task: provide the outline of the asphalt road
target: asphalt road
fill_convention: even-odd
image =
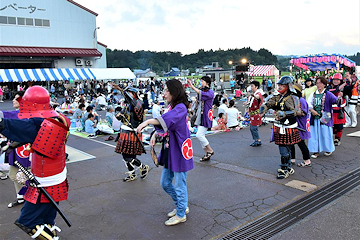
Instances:
[[[355,137],[346,137],[347,133],[359,131],[360,127],[345,129],[342,143],[330,157],[321,156],[313,162],[313,168],[295,168],[295,174],[284,180],[275,179],[280,160],[278,148],[274,143],[270,143],[270,125],[260,127],[260,135],[263,142],[261,147],[253,148],[249,146],[252,141],[249,129],[216,134],[207,137],[215,153],[210,162],[202,163],[198,162],[204,153],[197,138],[193,140],[195,168],[188,173],[188,191],[190,212],[185,223],[170,227],[165,226],[166,214],[174,208],[172,200],[160,187],[161,167],[155,167],[149,154],[141,155],[140,159],[151,167],[147,179],[126,183],[122,182],[126,169],[120,155],[114,152],[115,142],[104,141],[106,136],[90,139],[70,135],[68,146],[96,157],[83,161],[68,163],[68,178],[70,186],[69,200],[61,202],[61,206],[74,225],[69,229],[59,215],[56,222],[62,230],[60,234],[61,239],[205,239],[216,238],[236,228],[306,195],[311,190],[321,187],[354,169],[360,167],[359,156],[360,139]],[[352,192],[283,232],[276,237],[298,239],[355,239],[354,224],[358,222],[359,207],[353,208],[348,205],[359,201],[359,190]],[[21,208],[17,207],[10,209],[6,205],[15,199],[14,187],[10,180],[0,181],[0,239],[26,239],[26,235],[13,224],[19,215]],[[0,110],[11,110],[11,102],[0,103]],[[297,162],[302,160],[301,151],[297,148]],[[341,218],[342,211],[349,215],[350,219]],[[346,231],[351,233],[342,237],[341,231]],[[301,186],[294,184],[293,180],[299,180]],[[314,231],[307,231],[310,225]]]

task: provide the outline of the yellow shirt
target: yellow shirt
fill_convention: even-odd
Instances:
[[[305,90],[303,92],[302,96],[304,97],[307,102],[309,97],[309,96],[317,90],[317,87],[315,86],[311,86],[313,87],[305,88]]]

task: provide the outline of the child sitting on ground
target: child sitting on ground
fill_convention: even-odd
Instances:
[[[99,133],[99,130],[96,128],[97,124],[97,120],[95,120],[95,116],[91,113],[89,113],[88,116],[87,120],[85,122],[85,132],[90,134],[88,136],[89,138],[93,138],[97,136],[95,135]]]
[[[226,116],[224,113],[219,113],[219,119],[217,121],[218,125],[214,127],[211,128],[211,130],[222,130],[227,131],[230,129],[227,127],[227,123]]]

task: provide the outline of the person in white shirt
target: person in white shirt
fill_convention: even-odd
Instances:
[[[103,110],[101,109],[107,106],[107,103],[104,95],[102,94],[100,94],[96,99],[95,106],[95,110],[98,111]]]
[[[228,109],[227,104],[228,106],[228,101],[225,97],[222,101],[222,104],[219,106],[218,111],[218,115],[221,113],[225,114],[226,113]]]
[[[230,100],[229,105],[229,107],[226,112],[227,118],[227,126],[230,128],[234,128],[238,127],[239,123],[238,121],[239,113],[238,109],[235,108],[235,104],[234,100]]]
[[[152,116],[154,119],[160,117],[161,115],[161,110],[160,103],[156,100],[155,99],[152,109]]]

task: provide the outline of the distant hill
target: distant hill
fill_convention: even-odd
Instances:
[[[248,47],[248,48],[222,50],[207,50],[201,49],[196,53],[185,55],[183,55],[179,52],[164,52],[138,51],[134,52],[127,50],[107,49],[107,63],[108,67],[127,67],[131,69],[145,69],[150,68],[157,73],[166,72],[172,67],[177,67],[180,69],[188,69],[192,72],[195,72],[195,69],[206,65],[210,65],[214,62],[218,62],[220,67],[226,69],[230,69],[229,61],[232,61],[234,66],[240,63],[241,59],[246,58],[252,65],[274,65],[278,66],[278,58],[266,49],[261,49],[256,51]]]
[[[290,64],[291,55],[274,55],[268,50],[263,48],[257,51],[253,50],[249,47],[246,48],[222,50],[223,49],[205,51],[204,49],[200,49],[197,53],[183,55],[179,52],[174,52],[168,51],[164,52],[142,51],[133,52],[128,50],[107,49],[107,67],[127,67],[131,69],[145,69],[149,68],[158,74],[168,71],[172,67],[176,67],[180,69],[189,69],[192,73],[197,68],[212,64],[212,62],[218,62],[220,67],[226,69],[230,69],[229,61],[232,61],[234,66],[239,64],[241,59],[246,58],[252,65],[275,65],[280,71],[287,71]],[[347,57],[356,62],[360,66],[360,53],[358,53]]]

